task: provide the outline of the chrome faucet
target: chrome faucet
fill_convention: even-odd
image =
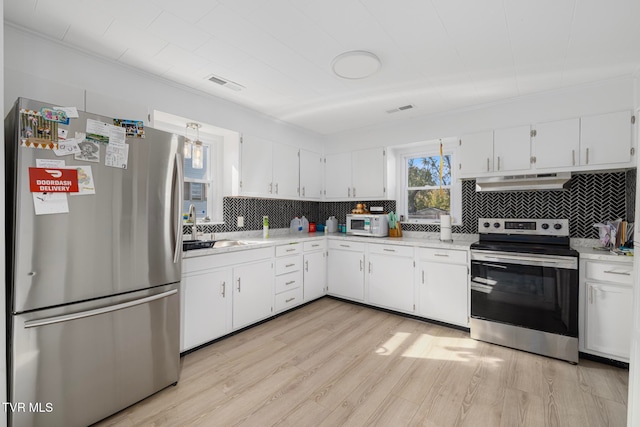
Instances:
[[[197,226],[196,211],[195,207],[192,203],[189,207],[189,211],[188,218],[192,220],[193,224],[192,229],[192,240],[197,240]]]

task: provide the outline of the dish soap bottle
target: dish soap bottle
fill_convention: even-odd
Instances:
[[[263,238],[266,239],[268,238],[269,234],[269,221],[268,216],[263,216]]]

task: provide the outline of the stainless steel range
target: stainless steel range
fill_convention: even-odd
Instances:
[[[578,363],[578,253],[570,248],[568,219],[497,219],[481,218],[478,225],[479,241],[471,245],[471,338]]]

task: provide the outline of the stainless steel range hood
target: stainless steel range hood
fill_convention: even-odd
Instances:
[[[476,191],[521,191],[544,190],[561,190],[568,189],[570,184],[571,176],[571,172],[563,172],[561,173],[533,174],[492,177],[480,177],[476,179]]]

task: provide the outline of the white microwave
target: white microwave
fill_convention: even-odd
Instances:
[[[386,214],[348,214],[346,218],[346,233],[353,235],[379,237],[384,237],[388,236],[388,218]]]

